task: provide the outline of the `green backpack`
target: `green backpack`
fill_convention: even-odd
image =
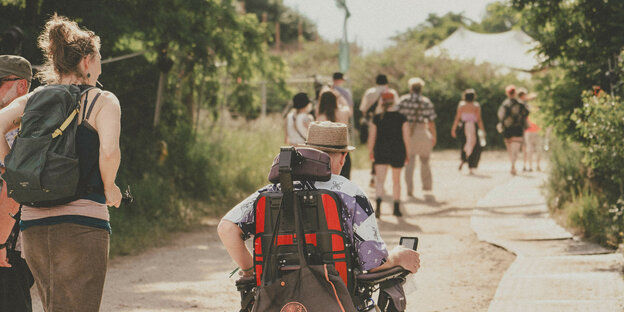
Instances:
[[[76,149],[76,135],[81,96],[93,87],[87,89],[83,91],[76,85],[49,85],[34,94],[28,99],[21,121],[20,130],[10,151],[5,160],[6,171],[2,176],[8,187],[8,196],[21,204],[37,207],[46,207],[67,203],[78,198],[78,184],[80,176],[79,162]]]

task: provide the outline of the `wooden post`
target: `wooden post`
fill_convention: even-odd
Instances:
[[[160,112],[162,101],[162,94],[163,92],[166,75],[163,71],[160,74],[158,86],[156,103],[154,115],[154,122],[153,124],[155,128],[158,125],[160,117]]]
[[[298,22],[298,38],[297,36],[298,42],[298,50],[301,50],[302,48],[303,36],[302,23],[300,19]]]
[[[280,51],[280,25],[279,21],[275,23],[275,47],[278,52]]]
[[[266,117],[267,107],[267,95],[266,80],[262,80],[264,81],[261,81],[261,113],[262,117]]]

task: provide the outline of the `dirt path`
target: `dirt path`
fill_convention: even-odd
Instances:
[[[415,275],[416,290],[408,295],[408,311],[486,311],[502,275],[514,259],[513,255],[501,249],[479,241],[470,228],[470,216],[475,203],[494,187],[510,179],[507,162],[503,153],[497,152],[484,153],[478,175],[471,176],[457,171],[458,157],[457,152],[443,152],[432,155],[434,182],[433,195],[425,196],[417,190],[415,199],[404,196],[404,217],[398,220],[391,215],[392,205],[390,197],[382,205],[382,217],[379,223],[382,235],[391,249],[397,244],[400,236],[418,236],[420,240],[419,248],[422,264],[421,270]],[[190,233],[178,234],[169,246],[148,251],[136,256],[114,258],[109,267],[101,311],[238,311],[239,298],[234,286],[234,279],[228,279],[229,272],[235,267],[216,236],[216,220],[207,220],[204,226]],[[370,175],[365,171],[355,171],[353,178],[374,199],[374,191],[368,187]],[[34,311],[42,311],[36,301]],[[391,191],[391,184],[386,184],[386,190]],[[417,178],[416,190],[421,189]]]

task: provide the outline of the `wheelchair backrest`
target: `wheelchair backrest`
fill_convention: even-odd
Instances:
[[[333,264],[335,268],[350,292],[354,293],[355,283],[353,264],[353,245],[350,238],[345,234],[342,203],[339,197],[333,192],[321,189],[313,189],[311,180],[302,181],[303,189],[294,189],[293,194],[302,212],[303,227],[305,239],[304,243],[307,263],[312,264]],[[282,212],[276,243],[276,253],[281,274],[287,272],[289,268],[296,268],[299,264],[297,249],[297,237],[294,222],[294,211],[292,204],[282,200],[283,192],[263,192],[257,199],[254,205],[255,209],[254,263],[256,275],[256,284],[260,286],[266,252],[269,250],[278,214],[281,208]],[[326,159],[322,155],[318,156],[306,149],[306,157],[314,157],[316,166],[316,159]],[[301,164],[308,162],[297,158],[302,157],[300,153],[293,162]],[[328,163],[330,158],[324,152],[313,150],[317,153],[325,154]],[[330,180],[320,177],[322,181]]]

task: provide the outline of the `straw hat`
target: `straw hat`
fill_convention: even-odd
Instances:
[[[346,152],[354,150],[356,148],[349,145],[348,138],[348,130],[346,124],[327,121],[323,121],[321,122],[312,122],[308,129],[308,137],[304,146],[315,148],[327,152]]]

